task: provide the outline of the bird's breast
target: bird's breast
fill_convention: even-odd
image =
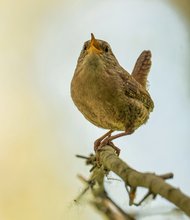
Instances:
[[[73,100],[75,104],[84,116],[91,122],[97,126],[105,128],[109,128],[118,129],[118,126],[122,130],[124,126],[119,117],[120,113],[117,109],[119,106],[120,99],[118,94],[118,89],[116,85],[114,85],[113,80],[110,80],[110,76],[105,73],[106,70],[103,68],[95,69],[87,67],[80,71],[80,73],[74,75],[71,85],[71,95]],[[123,104],[125,103],[120,102]],[[112,83],[109,82],[112,81]]]

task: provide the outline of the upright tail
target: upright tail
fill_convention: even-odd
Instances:
[[[136,79],[134,80],[138,81],[145,89],[147,86],[147,80],[148,74],[150,70],[151,66],[151,51],[147,50],[144,50],[140,55],[137,60],[135,64],[134,68],[131,75]]]

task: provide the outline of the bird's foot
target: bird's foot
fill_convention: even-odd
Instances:
[[[114,145],[115,144],[108,139],[112,136],[108,136],[108,137],[104,139],[104,140],[99,143],[99,145],[94,146],[94,148],[95,152],[100,151],[103,147],[107,145],[111,146],[115,150],[117,155],[119,156],[120,152],[120,149]]]
[[[112,131],[111,130],[105,134],[105,135],[98,139],[94,142],[94,148],[95,152],[96,152],[102,148],[103,146],[108,145],[112,146],[116,151],[117,155],[121,154],[120,153],[120,149],[114,145],[113,140],[118,138],[124,136],[131,134],[135,131],[131,129],[129,129],[129,130],[115,135],[111,136]]]
[[[95,152],[97,149],[101,144],[104,139],[106,139],[112,135],[110,134],[114,131],[112,130],[109,131],[105,134],[99,138],[94,142],[94,148]]]
[[[120,152],[120,149],[117,147],[116,147],[114,143],[109,139],[111,136],[103,140],[100,147],[102,147],[106,145],[108,145],[112,147],[113,149],[114,147],[114,151],[115,150],[117,155],[119,156]]]

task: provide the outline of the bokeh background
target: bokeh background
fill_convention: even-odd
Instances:
[[[70,95],[70,83],[83,42],[89,39],[91,31],[98,38],[109,42],[121,65],[130,72],[139,54],[145,49],[151,49],[153,56],[153,63],[149,78],[150,86],[149,90],[155,102],[155,110],[151,115],[148,123],[139,129],[131,136],[122,138],[114,142],[121,148],[121,158],[140,171],[151,171],[161,174],[172,171],[175,175],[174,179],[169,181],[173,185],[182,189],[185,193],[190,195],[190,136],[190,77],[189,73],[190,65],[190,0],[105,0],[101,1],[83,0],[25,0],[0,0],[0,7],[0,220],[69,220],[75,219],[84,220],[88,219],[95,220],[103,217],[87,204],[87,199],[83,198],[79,205],[75,205],[73,201],[85,186],[76,178],[77,173],[89,177],[89,168],[85,166],[83,161],[75,158],[75,154],[87,155],[92,152],[93,141],[106,131],[87,122],[73,104]],[[159,198],[155,201],[147,203],[139,208],[128,207],[127,194],[121,181],[106,180],[106,186],[111,196],[128,212],[136,214],[137,219],[188,219],[180,213],[173,211],[174,206],[163,199]]]

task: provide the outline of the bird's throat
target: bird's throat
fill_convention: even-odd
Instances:
[[[83,71],[91,72],[91,74],[93,73],[97,73],[101,72],[104,65],[102,65],[102,61],[100,55],[92,53],[93,54],[88,54],[85,58],[84,62],[84,66],[85,70]]]

